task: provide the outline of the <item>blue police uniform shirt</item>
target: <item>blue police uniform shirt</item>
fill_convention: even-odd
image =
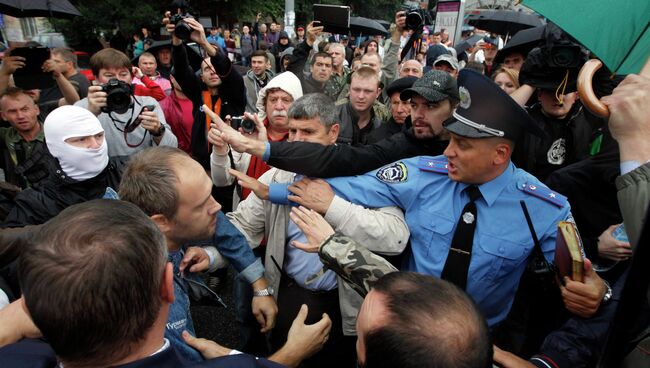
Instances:
[[[525,201],[544,255],[550,261],[554,253],[558,222],[570,218],[570,206],[562,196],[549,190],[533,176],[510,163],[503,173],[491,181],[479,186],[482,197],[476,201],[478,218],[474,238],[466,291],[474,299],[486,318],[489,325],[493,326],[504,319],[508,313],[521,277],[534,244],[519,201]],[[469,185],[454,181],[448,177],[446,168],[447,160],[445,156],[430,157],[422,156],[396,162],[360,176],[335,178],[327,180],[338,196],[354,203],[368,207],[400,206],[405,212],[405,218],[411,232],[412,251],[402,269],[439,277],[445,264],[456,224],[469,197],[463,190]],[[286,201],[286,186],[270,187],[270,199],[274,202]]]

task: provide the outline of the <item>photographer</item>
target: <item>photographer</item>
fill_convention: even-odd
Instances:
[[[158,103],[154,98],[145,96],[137,96],[133,94],[131,61],[125,54],[117,50],[109,48],[95,53],[90,60],[91,68],[98,84],[89,88],[88,97],[79,101],[74,105],[84,107],[97,116],[105,131],[109,156],[128,156],[148,147],[162,145],[177,147],[177,139],[167,124],[163,113]]]
[[[246,98],[243,77],[232,67],[232,63],[224,52],[207,41],[203,26],[196,20],[189,17],[180,18],[176,16],[170,18],[170,12],[163,21],[172,37],[172,53],[174,68],[173,75],[179,85],[193,104],[193,114],[194,120],[191,139],[191,150],[193,158],[199,162],[205,168],[209,167],[209,158],[210,152],[207,139],[207,131],[210,125],[210,121],[200,107],[204,104],[210,106],[212,110],[223,118],[227,115],[234,116],[240,116],[245,112]],[[183,40],[196,42],[203,48],[209,57],[205,58],[201,64],[200,77],[196,76],[189,64],[186,50],[183,44]]]

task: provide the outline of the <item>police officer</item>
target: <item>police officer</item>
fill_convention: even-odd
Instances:
[[[340,197],[367,207],[398,206],[404,210],[411,233],[412,253],[407,257],[403,269],[441,277],[454,283],[469,293],[482,311],[491,327],[505,318],[510,308],[521,276],[534,244],[519,202],[523,200],[531,213],[534,228],[546,258],[551,260],[555,247],[557,222],[570,218],[570,208],[565,198],[547,188],[533,176],[515,167],[509,160],[515,143],[528,133],[539,135],[543,134],[522,108],[487,78],[473,71],[463,69],[458,78],[460,102],[451,119],[443,124],[452,138],[443,155],[434,157],[421,156],[399,161],[362,176],[328,179],[337,196],[322,181],[306,179],[289,187],[289,199],[321,213],[327,213],[328,204]],[[287,188],[269,187],[271,201],[287,200]],[[402,98],[422,96],[423,91],[411,88],[402,92]]]

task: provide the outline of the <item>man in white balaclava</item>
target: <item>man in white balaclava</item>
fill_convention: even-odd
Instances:
[[[45,120],[44,129],[46,144],[51,156],[49,166],[50,175],[38,187],[25,190],[16,197],[14,206],[0,227],[19,227],[46,222],[68,206],[90,200],[109,196],[117,190],[121,174],[122,160],[118,156],[109,160],[107,144],[102,127],[97,117],[84,108],[76,106],[62,106],[51,112]]]
[[[95,177],[105,169],[109,161],[107,150],[107,143],[104,137],[104,130],[96,116],[85,109],[74,106],[62,106],[51,113],[46,119],[44,128],[47,146],[52,156],[57,159],[63,173],[73,180],[82,181]]]

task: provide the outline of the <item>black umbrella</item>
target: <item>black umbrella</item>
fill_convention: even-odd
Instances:
[[[544,25],[542,19],[536,15],[522,12],[507,10],[486,10],[476,15],[470,15],[468,23],[477,28],[502,35],[514,34],[521,30]]]
[[[0,0],[0,13],[19,18],[32,17],[70,18],[81,15],[78,9],[73,6],[68,0]]]
[[[460,42],[454,47],[458,55],[465,51],[471,47],[473,47],[477,42],[485,37],[485,35],[479,34],[470,37]]]
[[[497,54],[494,62],[498,64],[503,62],[505,56],[513,52],[519,52],[525,57],[531,50],[539,45],[544,37],[546,25],[522,30],[516,33]]]
[[[378,35],[387,36],[387,31],[385,27],[381,24],[375,20],[367,18],[361,17],[350,17],[350,33],[353,35]]]
[[[390,30],[390,22],[384,20],[376,19],[376,21],[382,25],[387,31]]]

